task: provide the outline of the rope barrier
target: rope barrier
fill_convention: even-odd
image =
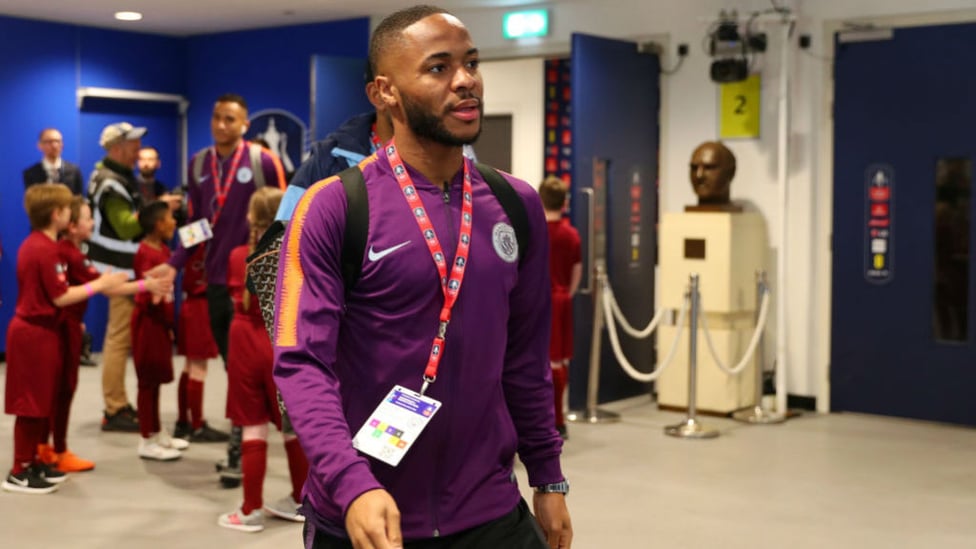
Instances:
[[[616,328],[615,319],[620,310],[612,293],[609,282],[604,281],[604,295],[602,301],[611,346],[617,360],[626,373],[636,381],[645,383],[657,380],[663,372],[671,363],[675,357],[684,327],[684,322],[688,309],[688,295],[683,299],[677,322],[678,329],[668,354],[664,361],[659,363],[651,373],[640,372],[629,363],[621,348]],[[663,316],[665,309],[661,308],[656,314],[648,327],[650,330],[641,338],[646,337],[655,329]],[[620,313],[620,320],[626,331],[630,334],[633,329],[627,330],[629,325]]]
[[[646,328],[639,331],[631,326],[623,314],[608,282],[606,286],[604,297],[611,302],[611,307],[614,315],[620,323],[625,332],[632,337],[636,339],[644,339],[654,332],[667,311],[664,307],[658,310]]]
[[[715,363],[720,370],[731,376],[737,376],[746,368],[754,353],[764,330],[768,312],[769,296],[768,289],[763,294],[759,316],[754,332],[744,355],[740,362],[734,368],[728,368],[721,360],[716,352],[707,326],[706,315],[699,315],[701,325],[709,351]],[[704,309],[699,296],[699,304],[700,308]]]

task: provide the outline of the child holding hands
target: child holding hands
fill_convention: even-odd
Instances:
[[[133,358],[138,381],[137,411],[141,437],[137,454],[144,459],[167,461],[181,458],[180,450],[188,448],[189,443],[183,439],[171,437],[161,426],[159,415],[159,393],[160,385],[173,381],[173,305],[171,300],[158,301],[147,294],[137,294],[131,322]],[[176,222],[168,205],[161,201],[156,201],[142,208],[139,213],[139,221],[144,235],[133,261],[133,269],[137,278],[144,276],[146,272],[160,264],[166,263],[171,255],[167,244],[172,238],[176,228]]]
[[[59,385],[65,363],[64,315],[61,308],[89,299],[96,293],[106,291],[123,283],[129,278],[125,272],[104,273],[88,283],[69,286],[66,265],[60,257],[57,241],[58,235],[69,224],[72,193],[65,185],[51,183],[31,186],[25,193],[24,204],[33,230],[19,248],[17,264],[18,294],[15,314],[7,328],[7,361],[5,395],[5,412],[15,416],[13,465],[1,487],[7,491],[32,494],[52,493],[67,476],[39,460],[37,449],[47,438],[50,419],[55,406],[55,388]]]

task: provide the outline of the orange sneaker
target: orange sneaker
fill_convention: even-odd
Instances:
[[[43,443],[37,445],[37,454],[40,461],[47,465],[54,465],[57,463],[58,457],[54,450],[53,446]]]
[[[95,466],[94,462],[80,458],[69,450],[57,455],[57,469],[62,472],[68,473],[88,471],[93,470]]]

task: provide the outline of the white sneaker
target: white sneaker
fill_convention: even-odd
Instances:
[[[220,515],[218,519],[218,525],[227,528],[240,531],[252,533],[259,532],[264,529],[264,521],[262,513],[260,509],[256,509],[246,516],[239,507],[234,511]]]
[[[184,450],[188,448],[190,444],[187,440],[180,438],[174,438],[164,429],[155,435],[159,444],[159,445],[165,448],[170,448],[178,450]]]
[[[290,493],[282,498],[273,502],[264,504],[264,511],[279,518],[296,522],[305,522],[305,517],[297,512],[301,507],[301,503],[296,503]]]
[[[140,439],[138,454],[140,458],[161,461],[170,461],[179,459],[182,454],[174,448],[168,448],[161,445],[158,441],[156,436],[146,439],[144,438]]]

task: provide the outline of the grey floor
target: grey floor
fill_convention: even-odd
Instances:
[[[749,426],[722,419],[704,418],[722,432],[719,438],[702,442],[664,437],[662,428],[683,418],[679,414],[660,412],[644,397],[607,405],[624,419],[614,425],[572,426],[564,454],[564,468],[572,483],[570,503],[578,548],[896,548],[976,548],[976,430],[855,414],[804,415],[779,426]],[[55,495],[33,496],[0,492],[0,547],[5,549],[45,547],[102,548],[166,548],[268,547],[278,549],[301,548],[300,525],[269,518],[265,532],[246,534],[218,528],[216,517],[239,504],[240,491],[219,488],[212,465],[224,453],[220,445],[193,445],[178,463],[149,463],[136,458],[137,434],[100,433],[100,368],[82,368],[68,444],[76,453],[97,462],[96,471],[74,474]],[[287,472],[279,435],[273,434],[265,495],[274,499],[288,492]],[[219,363],[212,364],[204,410],[214,425],[227,427],[223,415],[225,376]],[[0,469],[8,470],[12,449],[12,416],[0,416]],[[175,391],[172,383],[163,389],[162,414],[167,426],[175,419]],[[126,378],[134,399],[134,372]]]

